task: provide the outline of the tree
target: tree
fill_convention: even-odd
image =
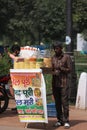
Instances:
[[[64,39],[64,35],[66,31],[65,26],[65,0],[62,0],[60,3],[60,0],[59,1],[57,0],[52,1],[52,0],[51,1],[47,0],[40,0],[36,1],[36,2],[34,6],[34,10],[32,12],[32,17],[33,25],[37,31],[41,34],[41,38],[43,38],[47,40],[48,37],[48,39],[50,38],[51,40],[60,39]],[[35,21],[37,22],[34,22]]]
[[[8,21],[6,25],[6,33],[11,40],[21,42],[21,39],[31,40],[32,37],[33,41],[38,41],[39,38],[39,42],[43,40],[44,38],[45,40],[49,39],[53,40],[54,39],[59,39],[63,37],[64,37],[65,29],[65,8],[64,4],[65,0],[64,0],[61,2],[56,0],[52,1],[46,0],[28,0],[30,1],[24,0],[5,0],[5,2],[4,3],[8,5],[4,7],[8,9],[7,10]],[[30,35],[30,39],[29,37]]]
[[[22,45],[26,45],[37,44],[44,41],[45,42],[51,42],[54,40],[60,40],[64,42],[65,41],[66,31],[66,0],[49,0],[5,0],[0,0],[0,39],[6,39],[4,42],[8,40],[8,45],[9,43],[9,42],[13,44],[13,42],[17,41],[18,42]],[[87,25],[87,1],[85,0],[73,0],[73,6],[72,10],[73,16],[73,29],[74,39],[76,35],[76,33],[81,32],[86,32],[85,29],[85,28]]]
[[[77,33],[84,33],[84,35],[87,31],[86,26],[87,28],[87,0],[73,0],[73,30],[76,36]]]

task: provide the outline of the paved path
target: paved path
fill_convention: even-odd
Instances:
[[[53,124],[56,122],[56,118],[48,118],[48,124],[46,126],[46,128],[45,128],[43,123],[30,123],[26,126],[29,128],[25,128],[26,123],[25,125],[25,123],[21,123],[19,120],[18,115],[14,112],[11,111],[11,108],[14,107],[15,107],[15,103],[14,100],[10,100],[9,106],[7,110],[4,113],[0,114],[0,130],[45,130],[43,129],[50,130],[56,130],[61,129],[59,130],[64,130],[64,127],[63,126],[59,128],[53,128]],[[83,110],[75,109],[75,107],[70,106],[70,122],[71,126],[69,130],[87,130],[87,110]]]

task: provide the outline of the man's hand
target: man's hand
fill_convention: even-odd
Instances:
[[[60,72],[60,70],[55,70],[51,73],[54,75],[59,76]]]

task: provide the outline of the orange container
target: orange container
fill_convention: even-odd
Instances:
[[[36,58],[33,57],[29,59],[30,70],[31,69],[36,68]]]
[[[18,58],[20,59],[14,60],[14,69],[24,69],[24,65],[25,67],[24,63],[25,65],[24,60],[23,58]]]
[[[36,68],[40,68],[43,67],[44,63],[43,65],[43,59],[42,58],[38,58],[36,61]]]
[[[28,59],[24,59],[25,66],[24,67],[25,69],[29,69],[30,67],[29,59],[27,58]]]

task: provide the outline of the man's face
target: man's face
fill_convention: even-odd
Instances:
[[[20,52],[21,51],[16,50],[14,53],[15,56],[18,56]]]
[[[55,47],[54,49],[56,56],[60,56],[60,55],[62,52],[62,48],[58,47]]]

